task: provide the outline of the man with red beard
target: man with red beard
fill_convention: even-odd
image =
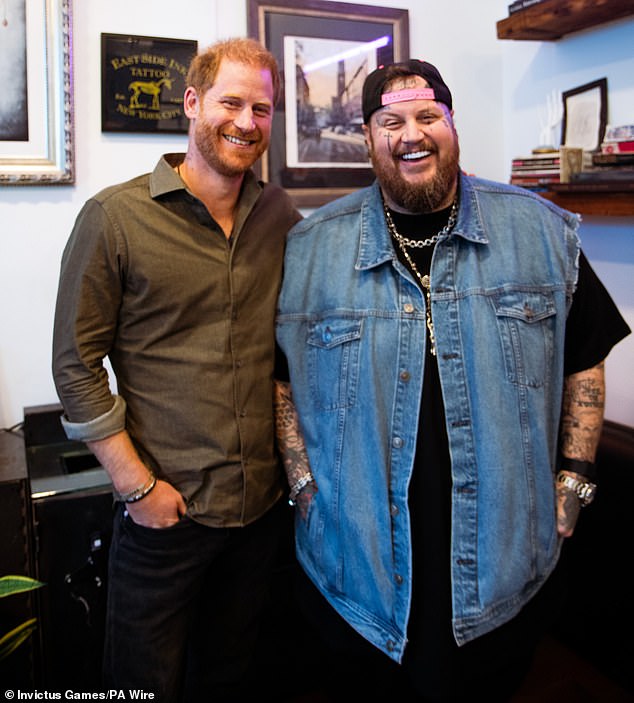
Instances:
[[[54,378],[64,410],[62,421],[69,438],[86,442],[111,477],[117,501],[110,555],[105,652],[106,688],[151,691],[161,702],[240,700],[257,631],[257,624],[280,534],[285,480],[275,452],[272,407],[272,378],[275,354],[274,319],[286,233],[301,217],[281,188],[258,182],[251,168],[268,147],[274,106],[281,90],[275,58],[253,39],[232,39],[215,44],[195,57],[188,72],[183,108],[190,121],[187,153],[163,155],[153,172],[103,190],[84,204],[63,255],[54,330]],[[108,357],[116,378],[116,393],[111,390],[103,361]]]
[[[577,217],[528,191],[461,174],[451,92],[434,65],[413,60],[379,68],[366,77],[362,98],[365,136],[376,178],[374,185],[323,207],[293,228],[288,237],[276,335],[288,362],[288,375],[279,368],[276,389],[277,432],[296,510],[296,547],[300,565],[299,592],[306,616],[334,654],[329,666],[331,700],[506,701],[519,684],[558,590],[553,575],[563,539],[571,535],[581,508],[591,502],[597,485],[593,463],[601,429],[604,401],[603,360],[613,345],[630,331],[579,249]]]

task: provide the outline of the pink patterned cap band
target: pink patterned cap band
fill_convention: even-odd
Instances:
[[[444,104],[451,110],[453,110],[451,93],[437,69],[430,63],[415,59],[411,59],[406,61],[380,66],[369,74],[365,79],[362,91],[362,109],[364,124],[368,124],[372,114],[386,105],[400,100],[431,99]],[[390,85],[395,80],[411,76],[421,76],[427,85],[418,87],[399,90],[390,90]],[[431,91],[428,95],[425,90]]]
[[[400,102],[415,100],[435,100],[435,94],[433,88],[424,88],[420,89],[407,89],[381,94],[381,102],[382,106]]]

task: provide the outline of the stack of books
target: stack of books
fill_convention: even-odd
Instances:
[[[591,154],[591,164],[585,167],[581,173],[573,175],[572,182],[634,182],[634,125],[625,125],[621,126],[607,126],[605,137],[601,145],[601,152]]]
[[[529,156],[517,157],[512,160],[511,178],[509,183],[532,190],[541,191],[546,190],[551,184],[560,182],[560,156],[559,151],[533,153]]]
[[[602,153],[607,154],[634,154],[634,125],[624,125],[620,126],[607,126],[605,136],[601,146]]]

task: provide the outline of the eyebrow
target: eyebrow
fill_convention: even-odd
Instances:
[[[434,115],[440,117],[444,116],[444,112],[438,104],[434,102],[433,105],[425,106],[416,111],[416,114],[420,114],[424,113]],[[387,106],[384,108],[380,108],[377,112],[377,119],[393,116],[399,118],[404,116],[400,113],[391,109]]]
[[[236,101],[242,103],[247,102],[251,102],[244,97],[230,92],[225,92],[217,95],[214,99],[217,100],[231,100]],[[256,101],[252,103],[254,106],[265,107],[273,107],[274,105],[273,101],[272,101],[267,98],[256,100]]]

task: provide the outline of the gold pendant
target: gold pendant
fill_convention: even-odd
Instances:
[[[436,356],[436,344],[434,328],[431,310],[430,279],[430,275],[420,276],[420,280],[425,290],[426,302],[426,322],[429,333],[430,349],[431,355]]]

